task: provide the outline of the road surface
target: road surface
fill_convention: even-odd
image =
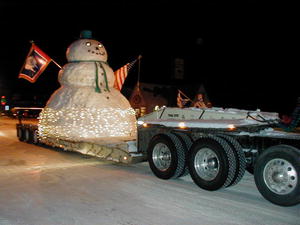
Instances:
[[[98,159],[71,152],[65,152],[24,143],[17,140],[15,128],[16,120],[1,117],[0,123],[0,225],[300,225],[300,205],[289,207],[280,207],[269,202],[262,197],[256,188],[253,177],[247,172],[240,183],[233,187],[213,192],[206,191],[199,188],[194,184],[189,176],[175,180],[160,180],[153,175],[146,162],[132,165],[121,165],[109,162],[104,162]]]

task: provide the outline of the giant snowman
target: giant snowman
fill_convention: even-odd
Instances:
[[[41,139],[64,140],[80,141],[88,139],[93,139],[110,138],[114,139],[123,138],[135,138],[136,134],[136,122],[135,113],[128,101],[120,92],[113,87],[115,79],[114,73],[107,62],[107,52],[103,45],[98,41],[93,39],[90,31],[85,31],[81,33],[81,38],[70,45],[67,50],[66,55],[68,62],[59,72],[58,77],[61,87],[53,93],[40,115],[39,128],[39,135]]]

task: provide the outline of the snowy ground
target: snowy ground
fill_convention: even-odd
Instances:
[[[19,142],[16,137],[15,125],[17,121],[0,118],[0,225],[172,225],[292,225],[300,225],[300,205],[289,207],[280,207],[265,200],[257,190],[252,176],[247,173],[239,184],[230,188],[214,192],[210,192],[200,189],[194,184],[189,176],[176,180],[161,180],[152,175],[147,163],[141,163],[133,165],[119,165],[108,162],[103,162],[97,159],[70,152],[63,152]]]

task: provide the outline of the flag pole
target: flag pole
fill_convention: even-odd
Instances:
[[[62,68],[56,61],[51,58],[51,61],[57,66],[61,69]],[[28,41],[32,44],[34,44],[34,40],[32,40]]]
[[[138,76],[137,87],[139,91],[140,81],[140,62],[142,57],[140,54],[137,59],[138,59]]]
[[[51,58],[51,61],[57,66],[61,69],[62,67],[55,61]]]
[[[190,101],[193,102],[191,99],[180,90],[178,89],[179,92]]]

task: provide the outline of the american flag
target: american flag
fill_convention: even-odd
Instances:
[[[131,62],[126,64],[125,65],[114,72],[115,76],[115,80],[114,87],[118,90],[120,91],[121,90],[127,76],[129,71],[140,57]]]
[[[32,83],[34,83],[45,69],[51,61],[52,59],[38,47],[37,47],[33,42],[30,50],[27,56],[24,64],[19,74],[18,78],[23,78],[27,80]]]

